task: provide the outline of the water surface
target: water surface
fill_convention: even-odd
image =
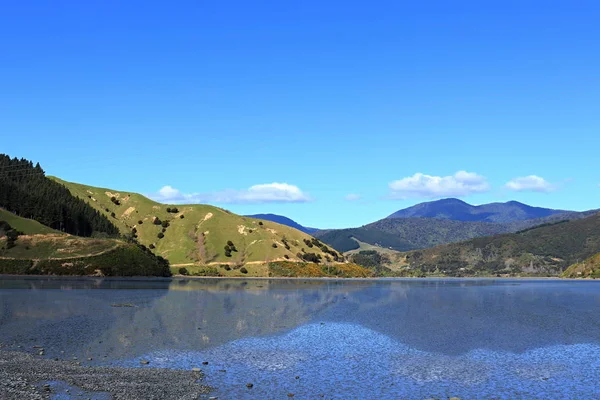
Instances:
[[[44,346],[45,357],[76,358],[90,364],[140,367],[140,359],[151,361],[149,366],[182,369],[201,368],[207,372],[207,383],[216,386],[219,398],[286,398],[289,392],[297,398],[441,398],[453,396],[464,398],[599,398],[600,354],[600,282],[589,281],[460,279],[386,280],[152,280],[0,278],[0,340],[7,348],[35,352],[34,346]]]

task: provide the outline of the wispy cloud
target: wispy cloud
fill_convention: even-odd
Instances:
[[[470,194],[486,192],[491,190],[486,178],[478,174],[465,171],[458,171],[454,175],[441,177],[417,173],[412,176],[403,178],[399,180],[394,181],[389,184],[390,193],[389,197],[395,199],[418,198],[431,198],[451,196],[465,196]]]
[[[165,186],[155,193],[148,195],[154,200],[166,203],[211,203],[234,204],[265,203],[298,203],[307,202],[312,200],[309,195],[305,194],[301,189],[296,186],[285,183],[276,183],[254,185],[247,189],[241,190],[232,190],[232,189],[208,193],[184,193],[177,189],[170,186]]]
[[[357,194],[352,193],[347,195],[343,198],[347,201],[357,201],[361,199],[362,198],[361,196]]]
[[[506,183],[505,186],[509,190],[521,192],[524,191],[545,192],[549,192],[553,191],[557,189],[556,185],[549,182],[543,178],[535,175],[530,175],[528,176],[515,178]]]

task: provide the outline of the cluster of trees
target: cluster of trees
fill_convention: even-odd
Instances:
[[[167,213],[177,213],[179,212],[178,208],[174,207],[174,208],[167,207],[166,210]]]
[[[354,263],[367,268],[372,269],[376,269],[390,263],[391,262],[388,256],[377,251],[373,250],[364,250],[351,256],[350,260]]]
[[[236,252],[238,251],[235,246],[233,242],[230,239],[224,247],[226,257],[230,257],[233,255],[230,253],[234,252]]]
[[[115,236],[119,233],[116,226],[84,201],[72,195],[69,190],[59,183],[46,178],[43,170],[39,164],[34,165],[30,160],[12,158],[0,153],[0,206],[21,217],[33,219],[54,229],[78,236],[91,236],[95,233],[102,233]]]
[[[328,254],[332,257],[334,261],[338,262],[339,261],[343,261],[343,256],[342,256],[336,252],[336,251],[329,248],[323,243],[317,239],[313,238],[309,239],[306,238],[302,241],[310,248],[317,247],[322,251],[327,254]],[[331,258],[327,257],[327,261],[330,261]]]
[[[9,249],[13,248],[18,237],[18,236],[24,234],[14,229],[13,229],[9,223],[5,221],[0,221],[0,238],[6,236],[7,242],[6,248]]]

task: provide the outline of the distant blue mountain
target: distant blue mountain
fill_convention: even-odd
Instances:
[[[306,233],[311,234],[319,230],[315,228],[305,227],[299,224],[291,219],[284,216],[273,214],[256,214],[254,215],[245,215],[248,217],[270,221],[274,222],[294,228]]]
[[[461,200],[453,198],[449,198],[430,202],[421,203],[416,205],[396,212],[386,218],[431,218],[460,221],[477,222],[507,223],[541,218],[564,213],[569,211],[534,207],[514,201],[510,201],[505,203],[493,203],[476,206],[471,205]]]

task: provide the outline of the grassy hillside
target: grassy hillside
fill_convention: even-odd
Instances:
[[[46,234],[44,235],[20,235],[16,241],[14,247],[7,248],[7,237],[0,238],[0,274],[82,275],[119,276],[170,276],[169,266],[167,262],[156,257],[146,249],[134,244],[112,239],[97,239],[85,238],[62,234]]]
[[[35,220],[23,218],[0,208],[0,221],[5,221],[14,229],[28,235],[37,234],[45,234],[60,233],[46,226],[41,224]]]
[[[600,213],[587,218],[530,229],[523,232],[478,238],[463,242],[444,245],[428,249],[409,252],[405,254],[401,263],[404,268],[421,271],[425,273],[440,273],[453,276],[490,274],[535,275],[559,275],[569,266],[600,252]]]
[[[299,255],[307,258],[306,261],[311,261],[307,254],[312,253],[323,262],[342,256],[316,241],[311,236],[292,228],[272,222],[237,215],[217,207],[206,205],[166,205],[155,202],[139,194],[89,186],[63,181],[57,178],[51,178],[67,187],[72,194],[82,199],[109,218],[118,227],[122,234],[135,234],[139,242],[153,249],[155,253],[169,260],[174,267],[213,266],[221,269],[226,265],[237,267],[251,263],[257,264],[280,260],[302,261]],[[224,249],[228,242],[233,243],[234,250],[229,252]]]
[[[570,278],[591,278],[600,279],[600,253],[599,253],[581,262],[576,263],[567,268],[563,274],[563,277]]]

